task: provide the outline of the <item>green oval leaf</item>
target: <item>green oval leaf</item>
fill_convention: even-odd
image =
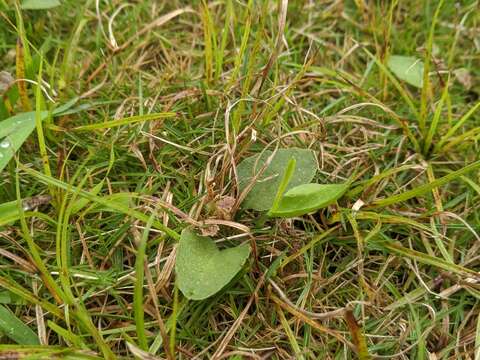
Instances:
[[[0,304],[0,330],[8,337],[14,341],[18,344],[25,345],[35,345],[39,344],[38,336],[26,325],[19,319],[9,310],[4,306]]]
[[[18,114],[0,122],[0,172],[5,167],[16,152],[34,129],[36,124],[35,121],[35,112],[27,112]],[[39,113],[42,120],[49,114],[46,110]]]
[[[175,269],[179,288],[186,297],[193,300],[201,300],[210,297],[219,291],[232,280],[244,264],[250,253],[250,248],[248,244],[241,245],[220,251],[212,239],[195,234],[192,229],[187,228],[183,230],[181,236],[177,254]]]
[[[294,148],[288,149],[279,149],[274,156],[268,166],[258,178],[243,202],[242,207],[246,209],[253,209],[259,211],[265,211],[271,208],[288,164],[293,157],[296,161],[296,165],[290,181],[286,187],[287,191],[296,186],[310,182],[314,177],[317,170],[317,164],[314,152],[311,150]],[[237,168],[240,192],[242,192],[251,182],[254,177],[262,169],[266,162],[272,154],[272,151],[265,151],[261,154],[257,154],[242,161]]]
[[[61,5],[60,1],[58,0],[24,0],[21,5],[21,8],[25,10],[44,10],[53,8]]]
[[[30,112],[20,113],[2,121],[0,121],[0,172],[3,170],[15,153],[22,145],[35,128],[36,124],[36,120],[35,118],[36,114],[35,110]],[[62,114],[75,104],[75,101],[71,101],[52,111],[52,116],[58,116]],[[40,119],[43,121],[48,115],[48,111],[40,111]]]
[[[424,66],[422,61],[414,57],[393,55],[388,58],[388,66],[393,73],[400,79],[418,88],[423,88],[423,78]]]
[[[280,201],[277,208],[270,211],[269,215],[275,217],[290,217],[299,216],[318,210],[334,203],[345,193],[349,185],[348,183],[342,184],[317,184],[311,183],[298,186],[286,192]]]

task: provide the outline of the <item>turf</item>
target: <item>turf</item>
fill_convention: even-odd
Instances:
[[[22,10],[15,1],[0,0],[0,122],[16,114],[33,111],[35,129],[0,174],[0,352],[0,358],[57,359],[361,359],[379,358],[422,359],[480,359],[480,148],[480,15],[478,1],[335,1],[136,1],[61,1],[61,5],[47,10]],[[353,181],[348,191],[335,205],[301,217],[277,219],[241,207],[236,170],[241,160],[267,149],[293,147],[315,150],[318,166],[315,182],[327,184]],[[180,232],[188,226],[212,235],[222,249],[248,242],[253,250],[242,270],[218,294],[198,302],[186,299],[175,284],[175,256]],[[413,87],[395,76],[388,66],[389,55],[414,56],[424,63],[423,88]]]

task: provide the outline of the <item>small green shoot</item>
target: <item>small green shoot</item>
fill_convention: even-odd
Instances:
[[[291,158],[288,164],[285,172],[277,191],[277,193],[272,206],[267,215],[271,216],[273,211],[274,213],[278,208],[281,201],[284,193],[293,175],[296,166],[296,162],[295,158]]]
[[[349,186],[348,183],[342,184],[319,184],[311,183],[309,184],[304,184],[291,189],[284,194],[277,207],[269,212],[269,215],[275,217],[290,217],[301,216],[328,206],[335,203],[347,191]]]
[[[145,254],[148,238],[153,221],[155,217],[155,213],[153,213],[147,222],[145,230],[142,235],[138,245],[137,256],[135,265],[136,275],[136,279],[134,291],[134,315],[139,345],[142,350],[147,350],[147,339],[145,331],[144,322],[143,296],[145,260]]]

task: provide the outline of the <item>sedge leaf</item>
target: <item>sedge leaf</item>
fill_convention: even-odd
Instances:
[[[287,186],[290,181],[296,166],[296,162],[295,158],[292,157],[289,162],[288,164],[282,180],[277,191],[276,198],[275,196],[274,202],[271,209],[270,208],[270,212],[277,208],[279,204]]]

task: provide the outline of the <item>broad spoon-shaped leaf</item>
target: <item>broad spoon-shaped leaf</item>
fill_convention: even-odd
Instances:
[[[175,269],[179,288],[186,297],[193,300],[201,300],[210,297],[219,291],[232,280],[242,267],[251,252],[248,243],[220,251],[212,239],[195,234],[192,229],[186,228],[182,232],[178,250]]]
[[[34,111],[17,114],[4,120],[0,120],[0,173],[35,128],[36,124],[36,112]],[[60,106],[52,111],[51,116],[57,116],[66,113],[78,101],[77,97]],[[48,111],[40,111],[39,116],[42,121],[48,116]]]
[[[414,57],[393,55],[388,58],[388,66],[393,73],[400,79],[418,88],[422,88],[423,84],[423,76],[424,66],[422,61]]]
[[[17,114],[4,120],[0,121],[0,172],[3,170],[18,149],[19,149],[35,128],[36,124],[36,112],[34,111]],[[65,112],[76,103],[77,99],[74,99],[52,111],[52,116],[58,116]],[[40,111],[39,116],[42,121],[48,116],[48,111]]]
[[[279,149],[275,154],[268,166],[258,178],[243,202],[242,207],[246,209],[253,209],[259,211],[264,211],[269,210],[272,206],[280,184],[288,164],[293,157],[296,161],[296,165],[290,181],[285,189],[288,190],[299,185],[309,183],[314,177],[317,170],[317,164],[314,151],[310,150],[295,148]],[[251,183],[252,179],[263,167],[272,154],[272,151],[265,151],[261,154],[255,155],[242,161],[237,168],[239,180],[239,186],[241,192]]]
[[[0,122],[0,172],[5,167],[16,152],[31,133],[35,127],[35,112],[27,112],[18,114]],[[39,113],[42,119],[48,115],[48,112],[44,111]]]
[[[311,183],[295,187],[285,193],[276,208],[270,210],[269,215],[273,217],[291,217],[304,215],[325,207],[334,203],[345,193],[349,186],[349,183],[341,184],[317,184]]]
[[[38,336],[24,323],[9,310],[4,306],[0,304],[0,330],[8,337],[14,341],[18,344],[25,345],[35,345],[39,344]]]

